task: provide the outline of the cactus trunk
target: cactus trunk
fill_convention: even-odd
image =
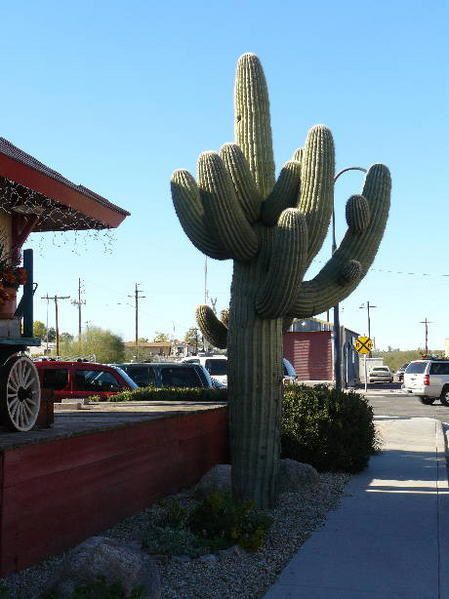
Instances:
[[[228,337],[229,398],[230,406],[232,470],[233,493],[239,498],[253,500],[259,507],[270,507],[275,498],[280,452],[280,424],[282,389],[282,318],[272,319],[263,319],[257,316],[255,308],[255,297],[265,277],[258,261],[247,265],[235,263],[232,288]]]

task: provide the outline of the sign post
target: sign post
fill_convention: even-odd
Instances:
[[[356,351],[364,356],[364,367],[365,389],[364,389],[366,393],[367,389],[368,377],[367,371],[367,367],[366,356],[372,351],[373,347],[373,341],[369,337],[363,336],[359,336],[354,343],[354,347]]]

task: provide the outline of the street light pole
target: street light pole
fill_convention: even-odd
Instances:
[[[340,330],[339,307],[338,303],[333,307],[334,315],[334,359],[335,385],[336,391],[340,391],[342,387],[341,372],[341,347]],[[337,249],[336,238],[335,205],[334,202],[332,212],[332,256]],[[334,185],[341,175],[349,171],[360,171],[366,173],[367,169],[360,167],[352,166],[341,170],[334,176]]]
[[[363,304],[358,308],[361,309],[367,309],[367,313],[368,333],[368,338],[371,339],[371,335],[370,314],[370,310],[378,307],[374,305],[373,305],[368,301],[367,300],[366,304],[367,305]],[[370,357],[372,357],[372,353],[370,350]]]

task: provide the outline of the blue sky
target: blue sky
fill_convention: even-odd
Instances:
[[[170,198],[169,181],[174,168],[187,168],[194,173],[199,152],[218,148],[233,137],[233,84],[236,59],[246,51],[255,52],[262,61],[269,86],[276,167],[280,167],[302,143],[310,126],[324,122],[333,130],[338,168],[382,162],[389,166],[393,179],[392,206],[387,230],[373,268],[355,292],[343,304],[341,320],[347,327],[366,334],[366,311],[358,307],[367,300],[379,307],[372,311],[372,332],[378,347],[415,348],[424,344],[424,317],[430,319],[430,346],[439,349],[449,335],[448,186],[449,131],[448,42],[449,4],[444,0],[348,1],[197,1],[186,2],[106,1],[68,3],[26,0],[3,5],[0,53],[2,66],[1,135],[74,181],[86,185],[132,213],[114,234],[114,241],[70,234],[34,236],[37,290],[34,317],[46,321],[46,302],[37,299],[47,293],[76,296],[78,277],[83,278],[86,294],[82,320],[112,330],[131,340],[134,334],[134,314],[129,295],[138,281],[146,297],[141,303],[140,334],[151,338],[156,330],[180,336],[194,323],[194,307],[204,299],[204,256],[192,247],[178,223]],[[220,309],[228,305],[232,264],[208,260],[208,290]],[[361,175],[353,172],[339,179],[336,192],[337,234],[344,235],[344,205],[348,196],[361,190]],[[67,301],[60,305],[61,329],[77,331],[77,310]],[[309,277],[323,264],[332,246],[329,238],[310,273]]]

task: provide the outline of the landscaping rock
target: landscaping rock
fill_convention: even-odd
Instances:
[[[99,577],[104,577],[108,584],[115,582],[120,582],[125,593],[125,597],[130,597],[133,590],[138,586],[142,591],[142,599],[160,599],[160,582],[159,571],[150,557],[141,550],[129,545],[124,545],[115,539],[106,537],[92,537],[67,554],[64,560],[47,588],[54,591],[62,598],[70,596],[77,586],[95,583]]]
[[[225,493],[231,493],[232,489],[231,476],[231,465],[227,464],[220,464],[215,466],[202,477],[195,489],[195,497],[202,498],[216,490]]]
[[[302,463],[292,459],[287,458],[280,461],[279,484],[279,493],[294,492],[299,491],[306,486],[316,486],[319,482],[319,475],[315,468],[308,464]],[[215,490],[232,493],[231,472],[231,465],[227,464],[221,464],[215,466],[202,477],[195,489],[195,496],[198,498],[203,498]]]
[[[279,480],[279,493],[294,492],[300,491],[307,486],[317,486],[319,482],[319,475],[315,468],[308,464],[302,463],[292,459],[282,459],[280,463]]]

